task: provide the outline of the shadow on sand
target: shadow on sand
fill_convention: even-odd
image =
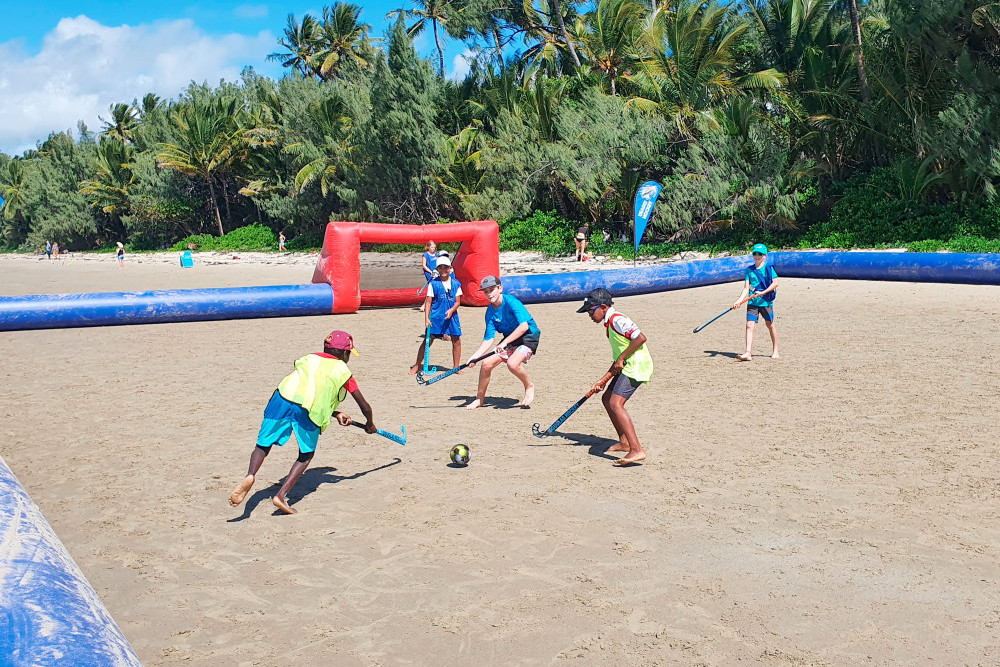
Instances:
[[[726,352],[715,350],[705,350],[704,353],[710,357],[720,357],[718,356],[727,357],[735,360],[739,353],[733,352]]]
[[[370,473],[385,469],[401,463],[401,459],[397,457],[390,463],[348,476],[343,476],[334,474],[337,469],[329,466],[321,466],[307,469],[287,497],[288,505],[293,505],[306,496],[314,492],[322,485],[357,479]],[[245,500],[242,515],[227,520],[227,522],[237,522],[247,519],[258,505],[265,500],[271,498],[280,488],[283,480],[255,492]],[[278,516],[287,516],[275,508],[273,515]]]
[[[504,397],[487,397],[480,408],[506,409],[530,409],[530,407],[524,407],[519,405],[519,399]],[[464,407],[469,405],[475,400],[475,396],[453,396],[448,399],[454,401],[462,401],[462,405],[457,407]]]
[[[567,443],[552,439],[557,438],[570,441],[569,444],[576,446],[587,446],[589,455],[610,460],[616,460],[616,457],[606,454],[606,450],[617,443],[617,440],[588,434],[566,432],[557,430],[553,435],[543,439],[536,439],[527,446],[537,447],[562,445]]]

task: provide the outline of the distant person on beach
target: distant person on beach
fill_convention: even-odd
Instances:
[[[485,313],[486,330],[482,344],[470,357],[469,366],[474,367],[472,360],[482,356],[492,345],[497,332],[503,336],[496,348],[497,354],[482,361],[476,399],[465,408],[473,410],[483,405],[493,369],[502,363],[506,364],[511,373],[521,381],[524,387],[524,397],[518,405],[528,407],[534,399],[534,386],[523,366],[536,353],[541,331],[523,304],[513,296],[503,294],[500,278],[490,275],[482,279],[480,289],[490,301]]]
[[[577,261],[583,261],[587,244],[587,240],[589,235],[589,226],[585,224],[578,228],[575,238],[576,250],[576,257]]]
[[[427,293],[424,303],[425,325],[425,335],[430,335],[430,341],[427,345],[432,345],[435,339],[452,340],[453,367],[461,366],[461,339],[462,333],[458,312],[462,290],[458,280],[452,278],[451,259],[443,254],[436,259],[436,269],[438,276],[431,281],[427,287]],[[425,346],[423,342],[418,349],[416,364],[411,367],[409,373],[416,374],[424,362]],[[459,371],[460,375],[465,371]]]
[[[633,465],[645,459],[646,453],[638,439],[632,419],[624,406],[638,388],[650,380],[653,373],[653,361],[646,345],[647,339],[633,320],[614,309],[611,292],[604,288],[596,288],[588,294],[583,305],[577,312],[587,314],[594,323],[604,324],[614,360],[609,371],[613,375],[602,397],[603,404],[618,435],[618,443],[610,447],[606,452],[626,452],[625,456],[614,461],[614,465],[621,466]]]
[[[286,249],[285,245],[286,241],[286,238],[282,231],[281,231],[278,238],[279,242],[279,251],[283,253]]]
[[[52,243],[48,240],[46,240],[45,250],[45,254],[46,254],[51,264],[52,258]]]
[[[251,455],[247,476],[231,494],[229,502],[233,508],[241,504],[254,484],[256,475],[273,445],[283,446],[294,432],[300,453],[272,502],[284,514],[293,514],[297,511],[288,505],[287,495],[305,471],[314,455],[318,438],[333,419],[343,427],[353,423],[348,415],[336,409],[349,392],[367,420],[365,431],[370,434],[377,431],[373,421],[372,409],[361,393],[347,364],[351,354],[356,353],[351,335],[342,331],[334,331],[324,340],[324,353],[311,353],[296,360],[294,371],[283,379],[267,404],[255,447]]]
[[[433,240],[426,242],[425,251],[422,256],[422,266],[425,279],[425,282],[430,282],[434,277],[434,272],[438,255],[435,242]]]
[[[120,270],[124,268],[124,247],[121,242],[117,242],[117,249],[116,254],[118,265]]]
[[[753,245],[752,254],[754,264],[746,269],[744,285],[739,297],[731,308],[735,309],[748,295],[755,295],[747,304],[746,327],[746,348],[744,353],[737,355],[739,361],[751,361],[754,330],[759,316],[763,317],[769,332],[772,344],[772,359],[780,359],[773,306],[779,281],[778,276],[773,266],[767,263],[768,248],[762,243]]]
[[[54,242],[52,245],[52,252],[55,256],[56,259],[59,259],[59,254],[60,252],[58,243]]]

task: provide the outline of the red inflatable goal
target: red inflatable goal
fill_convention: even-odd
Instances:
[[[389,290],[360,290],[360,243],[400,243],[424,245],[432,239],[437,243],[462,242],[452,262],[454,274],[462,285],[463,295],[460,302],[464,305],[486,306],[488,302],[479,290],[480,280],[487,275],[499,276],[499,227],[495,221],[475,221],[444,224],[420,225],[344,222],[330,222],[327,226],[322,250],[312,279],[313,283],[329,283],[333,289],[333,313],[353,313],[361,307],[379,307],[417,305],[423,301],[416,288]]]

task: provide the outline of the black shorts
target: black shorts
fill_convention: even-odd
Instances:
[[[517,339],[508,344],[507,348],[513,351],[519,346],[523,345],[530,349],[533,354],[537,353],[537,349],[539,342],[540,333],[534,334],[530,332],[527,332]]]
[[[631,397],[640,386],[644,383],[624,375],[623,373],[619,373],[612,381],[611,386],[611,394],[621,396],[627,400]]]

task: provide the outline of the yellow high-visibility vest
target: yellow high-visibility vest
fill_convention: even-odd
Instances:
[[[295,361],[295,370],[283,379],[278,387],[279,394],[287,400],[300,405],[307,410],[311,421],[325,431],[330,422],[333,413],[347,394],[346,384],[352,376],[347,364],[339,359],[319,354],[308,354]]]
[[[645,343],[627,359],[622,372],[625,376],[641,382],[649,382],[653,373],[653,361]],[[608,322],[607,327],[607,332],[613,355],[613,359],[617,359],[631,344],[631,340],[615,331],[611,324],[614,317],[623,315],[616,312]]]

